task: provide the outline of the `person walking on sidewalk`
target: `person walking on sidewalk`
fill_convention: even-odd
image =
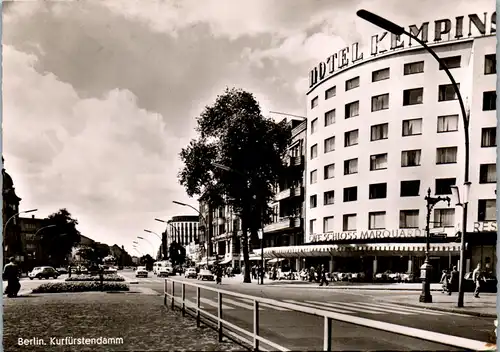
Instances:
[[[472,276],[473,280],[475,284],[475,288],[474,295],[475,298],[479,298],[479,295],[481,287],[481,281],[485,281],[484,277],[481,270],[481,265],[482,264],[478,263],[476,269],[473,271]]]
[[[326,271],[323,264],[322,266],[321,264],[320,275],[320,285],[318,286],[323,286],[323,284],[324,282],[326,286],[328,286],[328,282],[326,278]]]
[[[19,280],[19,270],[14,257],[11,257],[8,264],[4,268],[3,275],[3,279],[7,281],[7,286],[5,290],[7,297],[16,297],[21,287]]]
[[[442,274],[440,282],[442,285],[442,293],[449,293],[450,291],[450,275],[448,271],[448,270],[444,269],[446,270],[442,270]]]
[[[453,267],[450,273],[450,278],[448,290],[448,295],[450,295],[453,293],[451,292],[456,292],[458,291],[459,281],[459,273],[456,266],[453,266]]]

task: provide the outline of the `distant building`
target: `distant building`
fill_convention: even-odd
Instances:
[[[199,223],[199,216],[195,215],[181,215],[172,217],[172,219],[168,221],[168,225],[166,230],[168,234],[167,237],[168,237],[167,242],[169,245],[174,241],[184,247],[192,243],[198,243],[198,237],[199,233],[198,229]]]
[[[21,198],[16,195],[13,181],[10,175],[6,171],[3,167],[2,172],[3,183],[2,184],[3,207],[2,210],[2,222],[4,229],[3,233],[4,243],[4,263],[7,262],[9,257],[16,256],[17,260],[19,261],[23,260],[22,255],[22,242],[20,236],[19,217],[18,215]],[[3,156],[1,161],[4,161]]]
[[[40,231],[43,227],[45,219],[36,218],[34,215],[31,217],[19,217],[20,237],[22,245],[22,252],[21,256],[23,260],[20,261],[23,268],[30,270],[36,266],[46,265],[47,263],[44,262],[45,258],[42,245],[41,244],[41,239],[43,235],[43,231]]]
[[[141,262],[140,261],[139,257],[135,256],[132,256],[132,263],[136,265],[137,265]]]

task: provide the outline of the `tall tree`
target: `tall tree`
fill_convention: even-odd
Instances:
[[[250,275],[249,246],[256,249],[259,243],[257,231],[270,221],[271,210],[268,205],[275,195],[274,186],[285,174],[285,158],[288,144],[291,137],[291,127],[284,122],[278,123],[263,116],[259,104],[251,93],[235,88],[227,89],[222,95],[218,96],[214,104],[206,107],[197,120],[198,138],[181,151],[180,156],[184,163],[184,167],[179,174],[179,181],[185,188],[189,196],[197,195],[212,206],[230,205],[242,220],[242,246],[245,268],[244,282],[251,282]],[[214,162],[229,167],[232,171],[221,170],[215,167]]]
[[[78,225],[78,221],[72,218],[71,214],[64,208],[50,215],[44,220],[44,226],[49,226],[42,232],[41,243],[45,253],[46,259],[50,256],[49,260],[53,265],[58,266],[65,265],[67,256],[70,254],[73,247],[80,242],[81,235],[79,231],[76,227]]]
[[[169,249],[169,257],[171,262],[173,266],[179,265],[183,265],[186,261],[186,252],[185,248],[175,241],[173,241],[170,246]]]

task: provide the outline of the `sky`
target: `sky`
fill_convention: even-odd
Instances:
[[[305,116],[309,69],[332,53],[354,42],[365,44],[380,30],[356,16],[356,10],[364,8],[404,26],[471,13],[494,12],[495,1],[445,0],[402,1],[398,0],[202,0],[89,0],[85,1],[8,1],[3,4],[3,150],[6,170],[13,178],[21,210],[37,208],[36,217],[44,217],[64,207],[79,221],[78,229],[86,236],[100,242],[122,245],[133,255],[132,242],[143,236],[151,243],[139,240],[141,252],[150,253],[161,243],[157,237],[142,230],[148,229],[159,234],[165,229],[155,218],[167,220],[173,216],[197,214],[193,210],[173,204],[173,199],[198,207],[197,200],[188,197],[176,177],[182,166],[179,153],[195,136],[196,117],[228,87],[238,87],[252,92],[260,103],[264,115],[275,111]]]

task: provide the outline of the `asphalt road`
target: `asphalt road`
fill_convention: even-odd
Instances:
[[[281,288],[277,286],[233,285],[223,283],[220,288],[255,296],[263,297],[344,314],[461,337],[486,342],[493,325],[493,319],[407,307],[383,302],[380,299],[394,293],[390,291],[342,291],[307,289]],[[323,320],[318,317],[277,307],[263,306],[260,313],[261,335],[292,350],[322,350]],[[410,337],[335,321],[333,321],[332,350],[434,350],[447,351],[460,350],[444,345],[429,342]],[[223,299],[223,312],[224,318],[240,327],[251,330],[253,326],[252,302],[232,297]],[[121,272],[121,274],[138,282],[139,286],[150,288],[159,293],[163,293],[163,280],[151,274],[148,278],[135,278],[133,272]],[[217,299],[216,294],[202,289],[202,308],[216,315]],[[196,301],[196,292],[194,288],[186,287],[186,296],[194,305]],[[215,286],[215,283],[203,282],[208,286]],[[201,283],[195,280],[186,280],[190,282]],[[180,295],[179,288],[176,295]]]

